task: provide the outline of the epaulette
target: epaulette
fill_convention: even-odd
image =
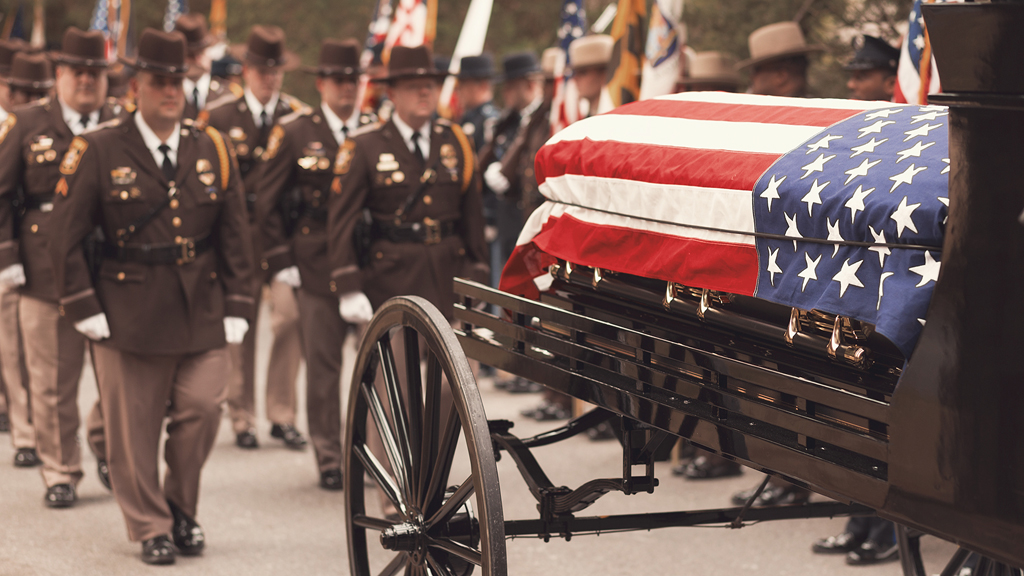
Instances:
[[[240,98],[244,96],[244,89],[240,84],[231,81],[228,85],[228,89],[233,96],[237,98]]]
[[[88,134],[93,133],[106,128],[111,128],[119,126],[122,122],[122,118],[113,118],[113,119],[100,123],[95,126],[88,128],[81,133]]]
[[[239,99],[243,97],[243,94],[228,93],[213,101],[207,103],[206,110],[210,111],[235,102]]]
[[[379,122],[372,123],[361,126],[354,130],[349,134],[349,138],[351,138],[364,134],[372,132],[380,128],[383,125]]]

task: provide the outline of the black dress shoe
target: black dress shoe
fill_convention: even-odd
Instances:
[[[810,493],[805,489],[794,486],[777,486],[770,483],[754,502],[753,506],[771,506],[797,504],[802,504],[808,501]],[[757,489],[756,487],[751,489],[742,491],[733,495],[732,499],[732,503],[738,506],[744,506]]]
[[[167,500],[173,517],[172,536],[174,544],[182,556],[196,556],[201,554],[205,545],[205,537],[203,531],[196,521],[190,517],[171,501]]]
[[[236,437],[236,445],[241,448],[246,449],[255,449],[259,446],[257,438],[254,430],[248,430],[237,434]]]
[[[41,463],[35,448],[19,448],[14,457],[14,465],[17,467],[32,467],[40,465]]]
[[[521,411],[521,415],[537,421],[546,421],[565,420],[571,417],[570,412],[561,406],[550,402],[546,402],[534,408]]]
[[[337,491],[343,489],[344,485],[343,477],[340,468],[324,470],[320,474],[320,487],[327,490]]]
[[[0,433],[5,433],[10,432],[10,422],[9,417],[7,413],[0,413]]]
[[[738,463],[720,458],[712,458],[705,455],[702,455],[695,458],[684,467],[683,476],[689,479],[711,479],[737,476],[742,474],[742,468]]]
[[[514,394],[521,394],[542,392],[543,386],[537,383],[521,377],[515,377],[512,381],[507,384],[504,389],[508,392]]]
[[[174,547],[167,535],[162,535],[146,540],[142,544],[142,559],[144,563],[152,565],[165,565],[174,564],[176,557],[176,552]]]
[[[849,532],[844,532],[838,535],[819,540],[812,545],[812,552],[819,554],[845,554],[860,547],[865,540]]]
[[[99,480],[108,491],[112,491],[109,468],[106,459],[98,459],[97,464],[97,474]]]
[[[303,436],[294,426],[286,424],[273,424],[270,433],[272,437],[280,439],[284,442],[287,447],[296,450],[303,450],[307,444],[307,440]]]
[[[51,508],[65,508],[73,506],[76,500],[76,493],[73,485],[64,483],[66,484],[58,484],[48,488],[44,500],[45,504]]]
[[[898,559],[898,546],[896,543],[886,544],[881,544],[871,541],[867,541],[857,548],[849,552],[846,557],[846,563],[849,565],[870,565],[893,560]]]

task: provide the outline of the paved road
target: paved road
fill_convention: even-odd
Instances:
[[[181,558],[174,567],[147,567],[138,560],[139,544],[128,542],[122,518],[114,500],[96,479],[94,458],[84,450],[86,477],[79,486],[80,504],[67,510],[48,510],[42,503],[44,489],[38,471],[13,468],[9,438],[0,434],[0,575],[131,575],[161,572],[188,575],[312,575],[348,573],[342,494],[319,490],[312,451],[291,452],[269,437],[266,421],[259,426],[261,449],[254,451],[237,450],[225,419],[215,449],[205,469],[199,519],[207,533],[207,551],[201,558]],[[772,576],[777,575],[897,576],[900,572],[897,562],[868,568],[850,568],[839,558],[815,556],[808,550],[813,539],[841,531],[842,519],[765,523],[734,531],[717,528],[686,528],[573,538],[572,542],[519,539],[507,543],[510,575],[671,574]],[[731,493],[757,483],[762,475],[749,472],[738,478],[707,482],[685,482],[672,477],[666,469],[658,472],[663,484],[654,495],[608,495],[586,512],[592,515],[709,508],[724,505]],[[616,477],[622,467],[618,444],[577,438],[538,451],[537,456],[554,483],[575,486],[593,478]],[[515,432],[525,436],[541,430],[537,424],[523,421],[517,412],[539,401],[536,395],[515,396],[494,390],[486,381],[481,387],[489,417],[516,420]],[[512,462],[507,457],[498,464],[506,518],[536,518],[535,505]],[[83,410],[91,406],[97,390],[90,375],[84,376],[79,400]],[[949,558],[950,545],[931,539],[924,541],[929,558]],[[265,363],[268,341],[265,327],[260,334],[261,357]]]

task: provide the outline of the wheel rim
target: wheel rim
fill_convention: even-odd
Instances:
[[[897,525],[897,538],[901,562],[904,576],[929,576],[936,573],[942,576],[958,576],[965,565],[969,567],[972,576],[1024,576],[1024,571],[1018,568],[1008,566],[971,552],[963,548],[958,548],[943,566],[925,566],[922,555],[920,542],[924,534],[916,530]]]
[[[506,575],[504,527],[496,465],[482,401],[467,360],[448,322],[431,304],[419,297],[398,297],[390,300],[379,309],[363,335],[352,380],[345,440],[346,512],[351,570],[354,575],[391,574],[467,576],[477,566],[485,576]],[[366,505],[379,497],[376,490],[366,490],[363,481],[365,473],[397,513],[397,518],[386,518]],[[381,445],[374,450],[374,439]],[[421,356],[426,369],[421,371]]]

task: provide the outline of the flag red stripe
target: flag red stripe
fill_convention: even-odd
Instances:
[[[766,123],[787,125],[828,127],[863,111],[859,110],[785,106],[770,106],[656,99],[650,99],[614,109],[607,114],[651,116],[717,121]]]

